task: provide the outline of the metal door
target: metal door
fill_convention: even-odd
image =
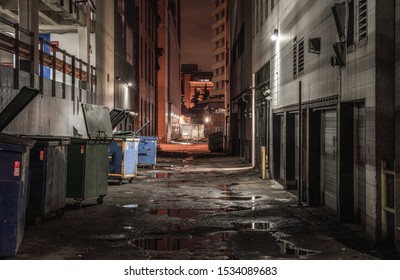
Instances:
[[[355,131],[354,143],[355,147],[354,152],[354,192],[355,202],[354,200],[355,217],[365,226],[366,206],[366,172],[365,168],[366,152],[366,140],[365,136],[366,132],[365,127],[365,108],[364,104],[356,104],[354,110],[354,133]]]
[[[281,136],[280,143],[280,178],[283,179],[285,178],[285,171],[286,163],[285,165],[286,151],[286,133],[285,118],[284,116],[280,116],[280,132],[281,130],[280,138]]]
[[[335,212],[337,211],[337,114],[335,110],[328,110],[321,113],[321,183],[321,200],[323,205],[325,205]]]

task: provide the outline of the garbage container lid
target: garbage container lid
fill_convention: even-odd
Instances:
[[[112,127],[110,116],[109,109],[106,107],[90,104],[82,104],[83,111],[87,130],[88,137],[93,140],[94,139],[107,139],[111,140],[113,136]]]
[[[30,139],[26,139],[13,135],[6,134],[0,133],[0,143],[9,144],[15,145],[26,146],[32,147],[35,143],[37,141]]]
[[[71,140],[70,139],[65,137],[49,136],[33,135],[34,136],[26,135],[21,136],[24,138],[28,138],[36,141],[35,145],[38,146],[46,147],[59,146],[66,146],[71,144]]]

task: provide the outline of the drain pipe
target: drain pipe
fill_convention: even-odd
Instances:
[[[256,153],[255,148],[256,150],[256,144],[255,129],[256,125],[255,114],[255,95],[256,91],[255,82],[255,74],[253,74],[252,77],[252,119],[252,153],[251,151],[252,159],[252,166],[255,167],[256,165],[256,158],[255,160]]]
[[[299,144],[298,157],[298,173],[299,178],[298,187],[298,205],[302,205],[302,155],[302,150],[303,146],[302,139],[302,83],[303,82],[299,81],[299,125],[298,123],[299,131],[298,140]]]

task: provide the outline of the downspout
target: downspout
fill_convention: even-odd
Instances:
[[[252,140],[251,144],[252,148],[251,155],[252,163],[252,167],[255,167],[256,165],[256,150],[255,152],[256,144],[255,129],[256,125],[255,114],[255,95],[256,91],[255,84],[255,74],[253,74],[252,77],[252,120]]]

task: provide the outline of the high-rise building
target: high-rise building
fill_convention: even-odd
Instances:
[[[230,105],[229,88],[228,84],[229,82],[228,76],[229,76],[228,70],[229,64],[229,45],[230,31],[228,20],[229,20],[228,13],[228,0],[214,0],[214,9],[212,13],[213,19],[212,30],[213,56],[213,62],[212,66],[214,89],[214,96],[221,96],[225,101],[225,122],[226,122],[224,134],[224,146],[226,151],[228,148],[228,137],[229,133],[228,128],[230,110],[229,105]]]
[[[227,71],[226,70],[226,54],[227,50],[226,46],[227,38],[227,26],[226,22],[227,18],[226,14],[227,6],[227,1],[223,0],[214,0],[215,7],[212,13],[213,17],[212,32],[213,35],[212,40],[214,48],[213,51],[213,60],[212,69],[213,73],[214,93],[216,95],[225,95],[225,84]]]
[[[158,29],[158,50],[159,60],[157,100],[157,133],[160,142],[165,143],[178,138],[180,132],[179,125],[179,121],[181,113],[181,95],[180,67],[181,51],[180,47],[181,5],[181,0],[158,0],[158,11],[160,18],[160,23]]]

